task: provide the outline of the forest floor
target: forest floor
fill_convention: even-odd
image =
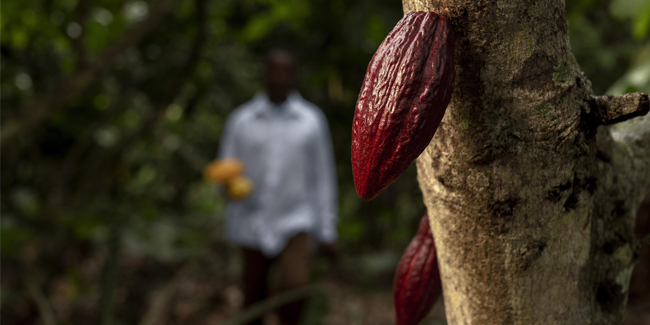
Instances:
[[[185,260],[174,263],[162,263],[146,257],[125,253],[121,254],[118,264],[117,286],[115,287],[113,316],[116,324],[159,325],[220,325],[248,311],[243,308],[243,296],[239,278],[241,261],[237,261],[238,252],[229,248],[216,252],[210,262]],[[74,266],[73,271],[62,272],[49,279],[37,271],[39,267],[21,268],[3,262],[2,267],[2,324],[45,324],[44,315],[49,313],[57,324],[98,324],[101,317],[102,266],[104,262],[95,255],[83,259],[72,256],[56,257],[61,261]],[[302,325],[359,325],[363,324],[394,325],[394,315],[391,286],[396,256],[387,254],[365,254],[357,256],[342,256],[337,263],[337,271],[332,270],[324,258],[318,256],[314,262],[312,282],[318,284],[319,290],[310,296],[305,306]],[[650,246],[641,253],[632,278],[629,295],[628,310],[623,325],[650,325]],[[446,324],[442,299],[438,299],[432,311],[420,325],[439,325]],[[272,311],[264,315],[265,325],[280,325]],[[29,290],[24,294],[17,293],[22,282],[26,283]],[[279,274],[272,269],[270,282],[278,283]]]
[[[182,275],[173,286],[174,293],[170,292],[169,286],[153,293],[150,300],[149,309],[141,321],[140,325],[161,325],[184,324],[217,325],[232,319],[242,312],[243,293],[236,283],[209,286],[203,279]],[[319,282],[325,289],[323,294],[312,296],[306,305],[302,324],[349,325],[371,324],[376,325],[394,325],[394,315],[391,288],[384,285],[371,289],[334,278],[326,278]],[[630,307],[623,325],[650,325],[650,296],[642,299],[635,299]],[[439,298],[432,311],[420,325],[440,325],[447,324],[444,312],[444,302]],[[280,325],[279,321],[274,312],[267,312],[264,316],[264,325]]]
[[[388,325],[394,324],[394,313],[392,299],[392,292],[390,288],[383,288],[376,290],[369,290],[341,282],[330,280],[325,280],[320,282],[325,289],[323,294],[314,296],[308,300],[303,317],[303,324],[344,325],[358,325],[365,324]],[[198,282],[194,279],[184,278],[178,283],[175,301],[169,301],[172,308],[166,310],[168,315],[159,314],[160,318],[152,322],[140,322],[152,325],[191,324],[211,325],[223,323],[231,319],[242,311],[243,294],[239,286],[235,285],[226,286],[219,292],[212,292],[216,297],[202,297],[196,294],[204,288],[204,283]],[[436,304],[430,314],[422,323],[428,325],[439,325],[446,324],[443,305],[441,298]],[[264,317],[265,325],[279,325],[280,323],[274,312],[267,312]],[[216,303],[210,308],[206,308],[205,301],[212,301]],[[164,295],[164,290],[157,295]],[[152,301],[157,300],[154,296]]]
[[[124,265],[122,274],[127,278],[115,291],[115,319],[117,324],[158,325],[216,325],[223,324],[247,311],[242,308],[243,295],[237,276],[216,275],[207,268],[184,264],[171,269],[161,270],[160,264],[130,269]],[[394,315],[390,282],[386,277],[370,278],[364,282],[356,278],[326,274],[314,280],[322,289],[308,299],[304,310],[302,325],[359,325],[363,324],[384,325],[394,325]],[[59,324],[87,324],[98,323],[100,298],[95,295],[86,295],[75,290],[68,277],[61,277],[51,283],[47,299],[51,304],[52,315]],[[650,325],[650,293],[646,289],[650,278],[633,278],[629,306],[624,325]],[[43,324],[43,309],[32,304],[34,300],[29,295],[23,299],[8,305],[3,302],[3,323],[12,324]],[[442,299],[438,299],[432,311],[420,325],[441,325],[446,324]],[[278,319],[272,311],[264,315],[265,325],[279,325]],[[11,273],[3,272],[3,281],[13,282]],[[649,264],[641,262],[639,271]],[[164,272],[169,276],[151,276]]]

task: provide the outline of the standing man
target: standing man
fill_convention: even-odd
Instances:
[[[221,142],[219,158],[233,157],[243,161],[246,174],[253,181],[254,189],[249,197],[241,201],[229,201],[226,213],[226,226],[227,236],[230,241],[242,247],[244,266],[244,283],[245,307],[266,298],[268,273],[271,264],[277,261],[281,270],[281,289],[286,290],[304,285],[308,281],[312,251],[311,239],[314,237],[324,243],[332,243],[336,238],[337,202],[336,176],[331,141],[326,118],[319,108],[304,99],[293,89],[296,73],[296,58],[289,50],[274,48],[267,53],[264,75],[267,93],[261,93],[235,110],[227,120]],[[278,311],[282,324],[298,324],[303,302],[299,301],[285,306]],[[263,324],[259,319],[250,324]]]

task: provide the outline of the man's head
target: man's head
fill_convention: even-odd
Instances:
[[[294,85],[296,70],[296,59],[293,53],[287,49],[277,48],[273,48],[267,52],[264,76],[268,95],[270,100],[275,103],[280,103],[284,102]]]

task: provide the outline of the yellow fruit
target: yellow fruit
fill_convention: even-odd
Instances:
[[[244,170],[244,165],[242,161],[238,159],[234,158],[224,158],[222,159],[216,160],[207,165],[204,169],[204,175],[205,179],[213,182],[225,184],[230,180],[242,174]]]
[[[253,189],[253,184],[252,180],[245,176],[238,176],[231,179],[227,182],[227,191],[228,197],[232,200],[242,200],[248,197],[252,193]]]

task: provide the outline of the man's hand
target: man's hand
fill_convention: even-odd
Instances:
[[[244,164],[241,160],[234,158],[224,158],[213,161],[204,168],[204,178],[211,182],[225,185],[225,193],[229,199],[236,201],[245,199],[253,192],[253,181],[244,175]]]

